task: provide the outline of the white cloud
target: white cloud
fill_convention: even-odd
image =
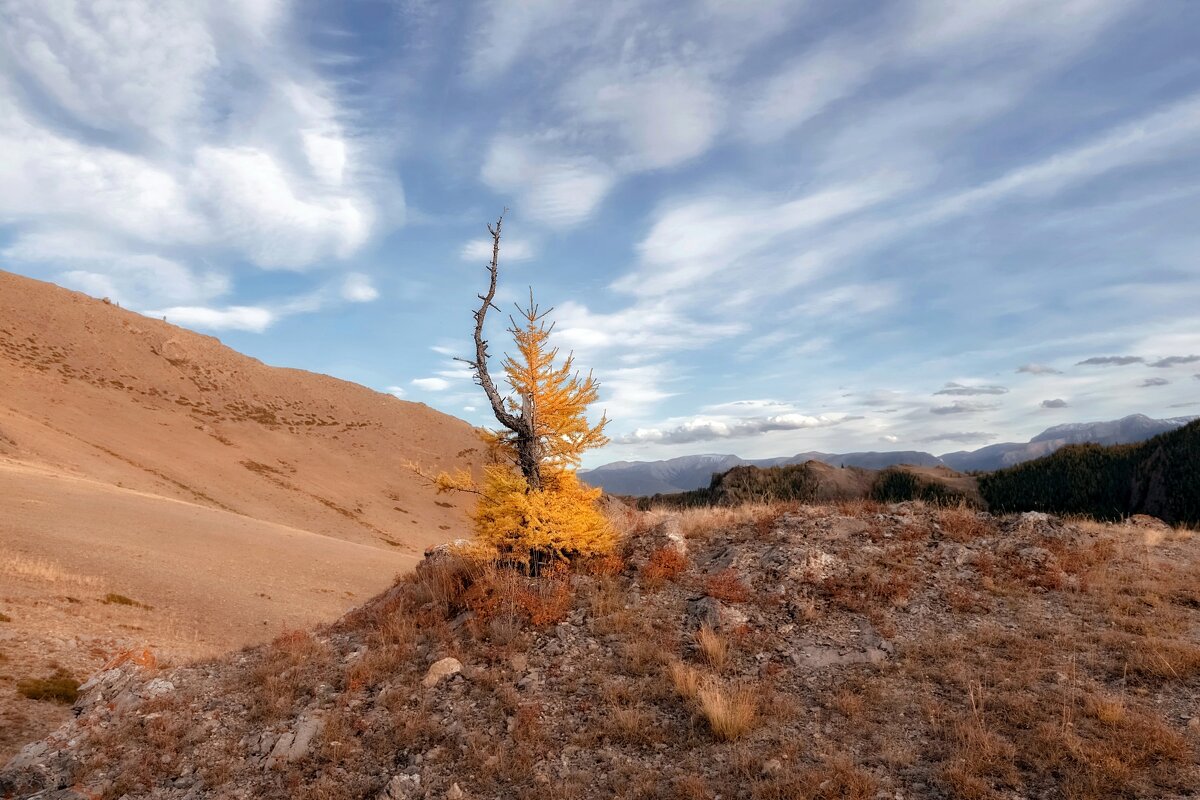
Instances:
[[[533,245],[527,240],[504,237],[501,243],[500,254],[501,263],[527,260],[533,257],[534,253]],[[477,239],[465,243],[460,251],[460,258],[465,261],[481,261],[489,264],[492,256],[493,241],[487,239]]]
[[[428,377],[413,379],[412,384],[423,390],[435,392],[443,391],[449,388],[451,384],[449,380],[438,377]]]
[[[146,316],[165,318],[167,322],[178,325],[215,330],[239,330],[260,333],[267,329],[276,319],[276,315],[270,309],[254,306],[232,306],[224,308],[214,308],[195,306],[177,306],[144,312]]]
[[[554,227],[568,227],[579,224],[590,216],[613,185],[615,176],[611,169],[593,157],[561,154],[553,143],[510,137],[500,137],[493,142],[481,173],[482,180],[495,191],[516,194],[520,216]]]
[[[615,440],[622,444],[647,443],[677,444],[729,439],[740,439],[780,431],[790,431],[837,426],[857,418],[844,416],[813,416],[792,413],[772,416],[747,418],[710,417],[693,417],[664,428],[639,428]]]
[[[379,298],[379,292],[371,283],[369,276],[359,273],[349,273],[343,281],[341,292],[342,298],[350,302],[359,303],[371,302]]]
[[[223,233],[224,240],[236,245],[250,256],[258,265],[269,268],[303,268],[320,259],[329,257],[346,258],[365,242],[372,226],[372,213],[368,205],[358,197],[339,195],[300,195],[298,186],[278,160],[268,152],[253,147],[233,148],[203,147],[197,151],[193,181]]]
[[[7,254],[33,273],[52,273],[74,286],[121,297],[121,302],[141,308],[214,308],[209,301],[230,289],[230,275],[194,265],[246,261],[261,267],[303,269],[352,256],[375,230],[376,193],[396,196],[394,182],[363,170],[365,136],[357,136],[334,91],[302,65],[303,54],[288,37],[275,35],[288,5],[280,0],[185,2],[40,3],[33,0],[15,0],[0,8],[0,108],[0,216],[15,232]],[[66,257],[45,245],[48,237],[104,241],[92,254],[81,245]],[[236,316],[211,317],[208,324],[233,324]]]
[[[996,438],[996,434],[987,432],[973,432],[949,432],[937,434],[925,437],[920,441],[928,443],[947,442],[952,442],[968,444],[975,443],[983,443],[988,442]]]
[[[742,121],[744,135],[754,141],[766,141],[788,134],[835,102],[851,94],[865,84],[879,64],[882,54],[866,49],[853,48],[843,41],[830,41],[819,48],[803,54],[768,79],[756,90]]]
[[[176,260],[151,253],[129,252],[129,245],[119,240],[85,230],[53,229],[30,229],[18,235],[1,253],[14,264],[37,269],[48,264],[56,280],[66,286],[100,297],[108,297],[126,307],[139,308],[209,301],[228,292],[230,284],[228,276],[215,271],[199,272]]]
[[[843,217],[863,210],[893,195],[900,188],[894,179],[882,177],[876,180],[824,188],[795,199],[775,202],[763,197],[709,197],[668,207],[658,214],[650,232],[637,247],[643,266],[613,283],[613,288],[640,295],[670,294],[684,288],[703,288],[709,279],[737,279],[735,268],[740,262],[769,248],[781,248],[793,238]],[[802,262],[793,262],[793,275],[804,268]],[[771,291],[772,286],[762,285],[762,291]]]
[[[219,56],[205,17],[205,4],[188,0],[167,0],[151,3],[121,0],[101,4],[47,3],[36,0],[17,0],[5,4],[0,32],[8,60],[62,108],[85,125],[104,130],[119,130],[132,127],[157,138],[171,138],[177,125],[197,119],[203,106],[206,75],[219,64]]]
[[[970,396],[985,395],[999,395],[1008,393],[1008,388],[998,385],[976,384],[966,384],[955,382],[947,382],[942,390],[935,391],[935,395]]]
[[[707,151],[715,139],[722,123],[722,103],[715,88],[703,75],[676,67],[662,67],[645,74],[629,75],[620,70],[596,69],[584,74],[567,86],[564,99],[575,120],[583,121],[615,136],[620,143],[616,160],[619,170],[630,172],[671,167],[691,159]]]
[[[470,47],[466,75],[472,82],[479,83],[500,80],[527,50],[526,44],[545,34],[548,29],[576,11],[572,4],[561,0],[487,0],[475,15],[478,25]]]

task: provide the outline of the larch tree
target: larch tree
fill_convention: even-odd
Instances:
[[[586,416],[587,409],[598,397],[599,383],[590,372],[585,378],[574,371],[572,354],[560,360],[559,350],[550,344],[554,324],[546,324],[551,309],[542,312],[532,299],[509,322],[516,349],[501,362],[511,393],[503,396],[490,375],[488,343],[483,334],[488,311],[494,309],[503,216],[487,228],[492,237],[492,257],[488,266],[489,285],[474,316],[475,358],[464,361],[471,367],[476,383],[481,386],[501,427],[482,434],[492,458],[485,471],[482,487],[476,488],[465,475],[439,475],[439,489],[472,489],[480,495],[473,517],[477,538],[506,557],[522,562],[535,574],[546,560],[608,553],[615,545],[615,534],[597,504],[601,491],[583,485],[575,475],[584,451],[606,445],[606,417],[593,426]]]

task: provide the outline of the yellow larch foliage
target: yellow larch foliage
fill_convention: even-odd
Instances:
[[[530,413],[522,399],[530,398],[539,445],[543,475],[578,468],[583,451],[607,445],[608,440],[603,431],[608,422],[605,417],[592,427],[586,416],[587,407],[598,399],[599,384],[591,373],[584,378],[573,372],[573,355],[568,355],[560,365],[555,365],[560,351],[549,344],[552,327],[545,324],[545,314],[540,314],[531,297],[530,305],[522,311],[521,325],[515,322],[509,330],[516,344],[516,354],[507,356],[502,364],[513,393],[506,401],[512,413]],[[501,454],[513,463],[518,463],[516,432],[503,430],[491,436]]]
[[[536,552],[561,556],[604,554],[611,551],[615,544],[615,532],[596,504],[602,490],[588,488],[579,481],[573,470],[562,470],[546,476],[541,490],[530,490],[523,476],[509,465],[497,464],[486,467],[481,496],[473,515],[477,535],[480,541],[524,562]]]
[[[585,379],[574,373],[571,355],[557,365],[559,351],[548,344],[552,328],[531,300],[529,307],[521,311],[522,321],[510,327],[517,349],[502,362],[512,394],[504,400],[505,407],[525,425],[532,418],[540,486],[532,485],[521,469],[520,432],[509,428],[482,432],[493,463],[486,467],[482,485],[476,485],[467,472],[442,473],[431,480],[438,491],[471,491],[481,495],[472,517],[479,542],[510,558],[523,561],[608,553],[615,547],[615,532],[597,504],[602,490],[587,488],[575,474],[583,451],[608,443],[603,433],[607,419],[591,426],[586,415],[587,407],[597,399],[599,384],[590,373]]]

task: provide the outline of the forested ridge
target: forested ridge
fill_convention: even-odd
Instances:
[[[978,477],[980,491],[992,513],[1035,510],[1059,514],[1085,514],[1101,519],[1116,519],[1138,513],[1152,515],[1172,524],[1200,524],[1200,421],[1196,421],[1138,444],[1109,446],[1091,444],[1069,445],[1047,457]]]

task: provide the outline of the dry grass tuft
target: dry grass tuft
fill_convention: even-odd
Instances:
[[[701,659],[712,668],[718,671],[723,670],[728,662],[730,654],[730,646],[728,641],[706,624],[701,627],[694,635],[694,640]]]
[[[698,695],[703,679],[702,673],[694,667],[678,661],[674,661],[669,666],[668,673],[671,683],[676,693],[687,702],[694,702]]]
[[[678,512],[681,531],[686,538],[705,539],[717,534],[725,535],[736,529],[749,526],[757,533],[762,532],[776,521],[781,514],[795,509],[796,504],[780,503],[746,503],[733,506],[707,506],[684,509]]]
[[[740,738],[753,728],[757,720],[758,705],[756,695],[750,687],[741,683],[727,688],[711,681],[701,686],[696,697],[696,701],[714,736],[721,741],[734,741]]]
[[[727,685],[689,665],[676,661],[669,666],[668,674],[676,693],[707,722],[710,730],[719,741],[735,741],[753,729],[758,719],[758,698],[754,687],[744,683]]]
[[[988,523],[983,519],[977,511],[964,504],[955,507],[943,509],[938,514],[938,520],[947,538],[957,542],[966,543],[986,536],[993,531]]]

